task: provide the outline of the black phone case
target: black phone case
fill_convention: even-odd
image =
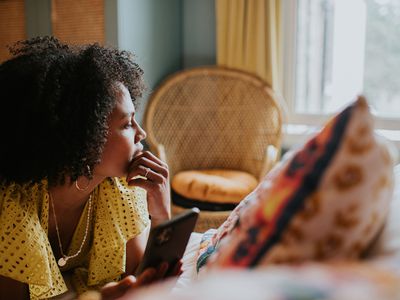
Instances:
[[[199,211],[197,208],[193,208],[179,215],[174,218],[151,229],[148,241],[143,258],[136,272],[137,276],[147,268],[152,267],[158,268],[162,262],[169,262],[169,268],[166,274],[168,274],[178,261],[182,258],[191,234],[193,231],[198,217]]]

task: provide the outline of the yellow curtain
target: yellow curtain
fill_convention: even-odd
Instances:
[[[245,70],[256,74],[268,82],[275,91],[281,91],[281,84],[280,75],[281,71],[280,42],[280,0],[216,0],[217,36],[217,64],[223,66]]]

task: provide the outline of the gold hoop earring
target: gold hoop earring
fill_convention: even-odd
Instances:
[[[90,180],[89,178],[87,185],[83,188],[79,186],[78,181],[79,180],[75,180],[75,186],[77,190],[82,191],[86,191],[88,188],[90,184]],[[88,176],[90,177],[92,176],[90,167],[89,165],[85,166],[87,167]]]

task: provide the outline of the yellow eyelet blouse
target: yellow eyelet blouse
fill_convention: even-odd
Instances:
[[[75,258],[68,260],[67,265],[61,268],[58,266],[48,239],[48,221],[49,205],[48,186],[45,180],[38,184],[28,184],[22,185],[16,184],[0,185],[0,275],[29,284],[30,295],[31,299],[46,299],[66,292],[67,288],[61,273],[68,271],[72,273],[72,282],[78,293],[113,280],[117,280],[125,270],[126,252],[126,242],[142,232],[149,224],[149,219],[146,200],[146,193],[142,188],[129,188],[123,179],[113,178],[106,178],[93,192],[93,209],[90,217],[89,234],[81,253]],[[76,253],[82,243],[86,226],[87,207],[85,207],[68,250],[69,255]]]

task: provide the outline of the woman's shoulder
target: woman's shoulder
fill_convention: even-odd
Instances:
[[[56,280],[59,282],[60,291],[65,291],[65,286],[61,280],[61,276],[54,259],[48,254],[52,252],[47,238],[48,202],[47,185],[43,183],[31,184],[4,183],[0,185],[0,238],[0,249],[2,249],[2,257],[6,258],[3,262],[3,268],[0,268],[0,275],[9,278],[22,282],[28,283],[39,294],[50,290]]]
[[[108,278],[119,276],[125,269],[125,248],[128,241],[142,233],[150,224],[147,207],[146,194],[143,189],[136,187],[129,187],[124,179],[118,178],[106,178],[99,186],[98,194],[96,198],[93,231],[93,238],[94,242],[91,252],[98,254],[90,256],[90,271],[92,275],[89,278],[89,285],[97,284]],[[111,266],[106,271],[103,266]]]
[[[0,183],[0,215],[11,209],[20,209],[22,210],[34,207],[36,207],[36,211],[40,208],[43,198],[46,194],[47,188],[47,182],[43,180],[42,182],[38,183],[26,183],[4,182],[4,181]]]
[[[123,178],[108,178],[102,182],[99,187],[98,200],[96,204],[96,211],[103,215],[109,215],[110,219],[116,224],[126,227],[128,222],[133,222],[138,229],[136,233],[139,232],[148,225],[149,219],[147,205],[147,197],[146,192],[143,188],[129,186]]]
[[[143,188],[133,186],[129,186],[125,179],[121,177],[108,177],[99,185],[99,189],[101,194],[107,193],[108,198],[118,197],[119,198],[121,197],[128,200],[130,199],[141,200],[146,200],[146,192]]]

